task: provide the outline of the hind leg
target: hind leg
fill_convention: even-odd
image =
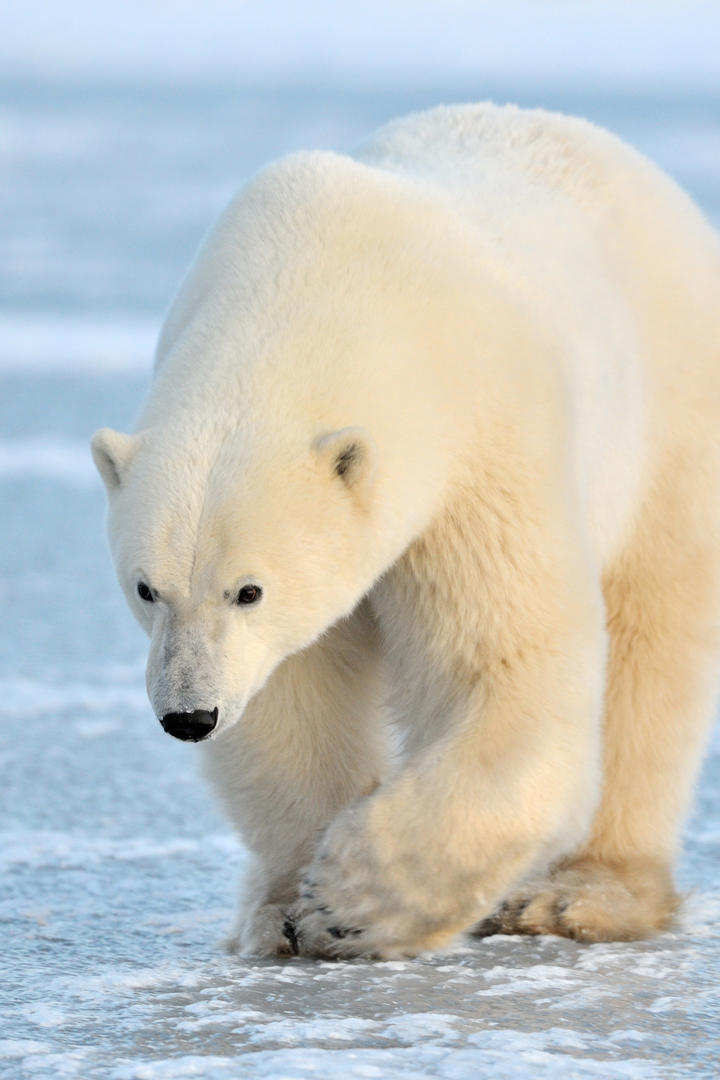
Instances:
[[[709,453],[701,465],[680,462],[674,475],[666,469],[631,543],[605,580],[604,589],[611,642],[604,723],[605,750],[603,796],[588,840],[577,853],[559,863],[545,880],[528,883],[507,899],[495,914],[477,928],[477,933],[555,933],[586,941],[623,940],[644,937],[668,926],[679,903],[671,874],[678,838],[714,710],[719,659],[718,628],[720,621],[720,539],[714,493],[716,482],[708,463]]]

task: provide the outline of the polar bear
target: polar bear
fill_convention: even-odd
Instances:
[[[619,139],[577,118],[486,104],[435,109],[385,126],[353,155],[297,153],[263,169],[233,200],[204,242],[168,313],[158,346],[155,379],[133,434],[98,431],[92,449],[109,494],[109,539],[120,581],[135,615],[151,638],[146,682],[154,711],[171,736],[205,743],[211,777],[252,856],[234,943],[243,953],[393,957],[438,948],[462,930],[555,933],[587,941],[640,938],[668,925],[677,904],[671,864],[714,707],[720,642],[720,252],[713,229],[676,185]],[[403,731],[402,751],[390,753],[389,724]]]

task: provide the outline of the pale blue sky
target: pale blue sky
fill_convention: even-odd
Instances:
[[[251,0],[71,0],[25,0],[4,11],[0,67],[7,75],[136,75],[193,79],[211,77],[277,81],[301,78],[424,80],[449,76],[576,81],[624,86],[720,84],[720,4],[713,0],[666,3],[662,0],[564,0],[366,0],[346,3],[341,0]]]

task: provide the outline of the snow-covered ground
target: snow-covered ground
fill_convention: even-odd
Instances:
[[[682,884],[693,889],[677,929],[648,943],[584,946],[557,939],[496,938],[462,942],[446,955],[400,962],[249,961],[225,956],[218,943],[231,922],[235,886],[244,858],[195,773],[194,749],[168,740],[150,714],[142,687],[141,645],[118,601],[94,527],[103,501],[81,468],[43,477],[29,455],[27,473],[6,478],[4,492],[18,512],[6,538],[13,559],[2,589],[8,632],[3,647],[2,862],[3,985],[0,1076],[130,1080],[256,1077],[444,1077],[452,1080],[511,1077],[716,1077],[720,1042],[718,979],[720,961],[720,796],[712,779],[720,766],[720,742],[708,762],[681,869]],[[85,394],[77,383],[70,392],[88,416],[126,391],[103,378]],[[50,383],[43,388],[67,415],[64,391]]]
[[[371,77],[359,61],[368,48],[345,26],[349,81],[318,66],[312,80],[299,60],[278,80],[278,56],[295,56],[285,22],[275,66],[230,81],[226,40],[219,79],[201,63],[192,80],[179,77],[181,48],[168,30],[176,59],[151,79],[118,48],[108,72],[96,60],[72,77],[79,17],[104,5],[77,3],[71,21],[57,20],[58,47],[10,22],[0,47],[5,75],[0,77],[0,486],[0,711],[0,835],[2,948],[0,1074],[9,1078],[147,1080],[253,1077],[442,1077],[454,1080],[513,1077],[717,1077],[720,1073],[720,819],[720,739],[711,746],[678,874],[689,895],[678,928],[651,942],[584,947],[554,938],[463,940],[447,955],[394,963],[251,962],[226,956],[218,944],[230,925],[243,855],[196,771],[197,751],[165,737],[151,714],[142,685],[145,643],[120,598],[102,537],[104,498],[86,453],[89,436],[98,425],[128,426],[148,377],[153,338],[161,313],[201,234],[240,181],[265,160],[297,145],[347,147],[389,116],[441,101],[491,97],[583,113],[619,132],[669,169],[720,224],[720,86],[708,62],[719,22],[708,5],[693,4],[698,62],[695,68],[680,5],[664,5],[665,32],[650,31],[635,69],[626,58],[640,31],[606,19],[589,80],[563,59],[557,11],[584,6],[552,4],[544,31],[555,34],[551,51],[538,44],[536,78],[485,45],[474,71],[466,51],[454,69],[447,27],[439,35],[441,61],[423,71],[419,51],[398,58],[400,76],[376,82],[392,44],[383,36]],[[161,36],[160,5],[135,5],[137,40]],[[43,82],[37,50],[56,56],[55,78]],[[51,6],[28,1],[22,8],[28,26]],[[106,33],[120,40],[130,32],[108,16]],[[468,19],[471,5],[453,2],[446,9]],[[624,67],[649,76],[630,87]],[[337,26],[322,38],[327,52],[339,38]],[[478,4],[477,33],[493,7]],[[431,4],[420,4],[429,41]],[[188,4],[179,3],[179,24],[187,25]],[[609,63],[614,38],[623,64]]]

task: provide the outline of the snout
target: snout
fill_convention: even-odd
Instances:
[[[218,709],[216,706],[212,711],[198,710],[191,712],[174,712],[168,713],[161,717],[160,722],[165,732],[183,741],[199,742],[207,737],[215,729],[218,718]]]

